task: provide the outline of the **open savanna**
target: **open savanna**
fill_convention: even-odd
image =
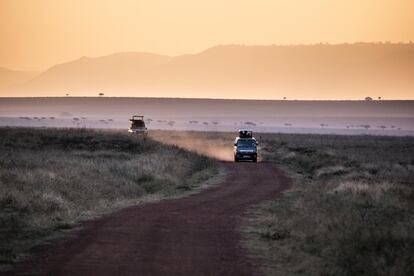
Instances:
[[[354,136],[298,134],[255,134],[259,141],[259,157],[262,161],[276,163],[291,179],[291,188],[274,200],[252,208],[241,230],[247,238],[243,243],[253,256],[261,260],[263,272],[268,275],[414,275],[414,137]],[[225,160],[231,160],[234,133],[190,132],[168,132],[167,136],[158,131],[153,138]]]
[[[205,156],[190,152],[172,145],[166,145],[151,139],[144,139],[119,131],[111,131],[80,129],[40,129],[18,128],[0,128],[0,267],[5,268],[21,258],[35,246],[76,226],[81,221],[127,206],[161,199],[181,196],[194,191],[218,172],[218,168],[215,161]]]
[[[279,198],[253,210],[244,232],[249,237],[245,244],[254,255],[263,260],[265,274],[272,275],[414,275],[414,137],[349,136],[323,135],[303,135],[276,134],[262,136],[262,159],[277,163],[292,179],[292,187]]]
[[[414,269],[414,175],[414,137],[408,137],[317,135],[305,134],[256,134],[259,144],[259,159],[263,162],[272,162],[291,178],[291,188],[273,200],[251,208],[239,230],[244,234],[243,245],[253,257],[259,260],[263,272],[268,275],[414,275]],[[57,233],[77,225],[79,221],[122,207],[147,201],[179,196],[193,191],[218,171],[217,165],[211,157],[221,160],[232,160],[234,133],[212,132],[151,131],[149,138],[145,140],[117,131],[96,131],[81,129],[29,129],[1,128],[0,133],[0,249],[2,265],[12,263],[30,248]]]

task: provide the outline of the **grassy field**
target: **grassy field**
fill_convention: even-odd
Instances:
[[[214,160],[170,145],[166,145],[151,139],[144,140],[121,132],[99,131],[76,129],[38,129],[0,128],[0,265],[4,267],[14,262],[24,255],[30,248],[63,231],[74,227],[80,221],[123,207],[143,202],[184,195],[192,192],[208,179],[217,174],[218,168]]]
[[[277,163],[292,179],[292,187],[276,200],[259,206],[253,210],[244,232],[248,238],[245,244],[252,254],[261,259],[265,265],[264,270],[267,275],[414,275],[414,138],[403,137],[348,136],[268,134],[261,138],[263,160]]]
[[[252,208],[242,230],[245,235],[244,246],[257,258],[262,260],[264,272],[268,275],[414,275],[414,137],[350,136],[281,134],[256,134],[260,144],[260,159],[266,162],[274,162],[292,178],[291,188],[275,200]],[[125,206],[145,201],[181,195],[192,191],[201,183],[217,172],[217,164],[211,159],[183,150],[171,144],[224,160],[232,160],[233,133],[153,131],[150,139],[143,141],[121,133],[77,130],[0,129],[0,259],[3,264],[12,262],[30,247],[54,233],[75,226],[76,222]]]

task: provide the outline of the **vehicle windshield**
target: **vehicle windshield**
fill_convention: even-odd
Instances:
[[[140,120],[135,120],[137,121],[132,121],[131,127],[134,128],[144,128],[145,126],[145,125],[144,121]]]
[[[254,140],[238,140],[237,142],[237,146],[240,147],[256,147],[256,141]]]

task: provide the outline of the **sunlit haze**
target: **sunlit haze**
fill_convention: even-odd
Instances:
[[[173,55],[194,53],[219,44],[255,44],[259,45],[278,44],[306,44],[324,42],[335,43],[365,41],[380,41],[407,42],[414,39],[414,18],[412,14],[414,7],[414,2],[410,0],[343,0],[339,1],[321,0],[298,0],[294,1],[282,0],[208,0],[203,1],[183,0],[170,1],[166,0],[128,1],[106,0],[77,0],[65,1],[43,0],[34,1],[16,0],[2,0],[0,4],[0,66],[20,70],[43,70],[52,65],[83,56],[99,56],[116,52],[137,51]]]
[[[208,0],[203,1],[185,0],[138,0],[134,1],[100,0],[74,0],[66,1],[44,0],[1,0],[0,5],[0,67],[21,71],[45,71],[54,65],[72,61],[84,56],[97,57],[118,53],[131,52],[141,52],[172,56],[188,54],[198,54],[216,45],[310,45],[322,43],[336,44],[362,42],[385,42],[409,44],[414,38],[414,0],[342,0],[338,1],[324,0],[225,0]],[[345,88],[333,95],[327,92],[316,92],[320,87],[310,87],[309,93],[301,91],[292,95],[293,98],[316,99],[347,98],[343,93],[349,93]],[[384,94],[387,98],[407,99],[414,98],[408,93],[406,80],[402,80],[395,88],[386,86]],[[136,94],[126,89],[124,94],[114,94],[108,85],[108,93],[114,96],[163,96],[192,97],[188,92],[178,92],[172,95],[165,92],[164,87],[160,93]],[[226,85],[219,91],[214,87],[206,87],[210,92],[194,96],[211,97],[238,98],[236,88],[226,94]],[[285,92],[279,92],[284,86],[275,92],[266,92],[251,97],[251,92],[240,92],[241,98],[283,98]],[[55,93],[32,91],[36,92],[21,93],[17,95],[62,96],[63,92]],[[368,94],[358,88],[348,98],[353,99],[359,99]],[[85,92],[88,88],[82,87],[76,95],[94,95],[101,87]],[[195,86],[191,83],[185,90],[192,90]],[[0,96],[15,95],[2,92]],[[399,92],[401,84],[406,91]],[[181,87],[171,87],[178,91]],[[62,89],[56,86],[53,91]],[[412,69],[410,63],[407,68]]]

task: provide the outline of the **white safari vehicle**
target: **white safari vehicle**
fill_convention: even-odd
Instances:
[[[140,115],[134,115],[130,121],[131,121],[131,125],[129,129],[128,130],[129,133],[131,133],[144,136],[146,137],[148,133],[148,131],[144,121],[144,116]]]

